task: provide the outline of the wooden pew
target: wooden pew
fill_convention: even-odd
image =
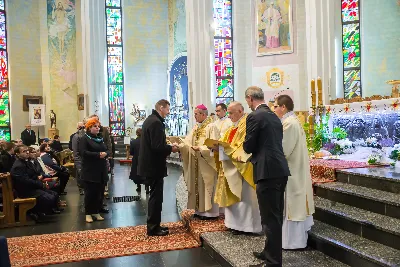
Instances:
[[[0,181],[2,185],[3,203],[3,217],[0,224],[0,228],[3,227],[9,227],[29,225],[36,223],[33,221],[27,221],[27,211],[33,208],[36,204],[36,198],[18,198],[14,199],[11,177],[9,173],[0,173]],[[17,207],[19,212],[19,221],[17,222],[15,218],[15,207]]]

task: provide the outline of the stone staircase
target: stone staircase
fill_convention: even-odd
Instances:
[[[309,235],[309,244],[316,249],[348,265],[365,267],[380,266],[400,266],[400,173],[395,173],[393,168],[364,168],[360,169],[354,169],[340,170],[337,175],[338,183],[319,184],[315,186],[316,197],[315,199],[316,213],[314,214],[315,224]]]

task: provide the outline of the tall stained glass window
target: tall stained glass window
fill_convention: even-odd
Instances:
[[[10,130],[10,116],[9,99],[8,66],[7,41],[6,13],[5,8],[5,0],[0,0],[0,139],[10,141],[11,137]]]
[[[215,60],[216,90],[216,103],[222,103],[229,104],[234,98],[234,85],[233,81],[234,77],[233,58],[233,45],[232,14],[232,0],[213,0],[213,10],[215,33],[214,32]]]
[[[344,97],[348,99],[359,96],[362,96],[361,79],[361,54],[360,31],[360,0],[342,0],[342,33],[343,55],[343,67]]]
[[[122,11],[121,0],[105,0],[106,10],[107,59],[108,88],[109,106],[109,124],[112,136],[125,136],[125,120],[124,97],[124,86],[123,63],[123,51],[122,28]]]

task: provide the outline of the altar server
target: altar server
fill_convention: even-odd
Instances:
[[[313,224],[313,219],[312,215],[315,211],[313,198],[312,181],[310,173],[309,160],[305,133],[301,124],[297,117],[293,111],[294,106],[293,101],[288,95],[282,95],[276,98],[274,106],[274,111],[281,120],[283,124],[283,150],[288,163],[291,174],[288,179],[285,195],[285,208],[282,235],[283,240],[282,249],[301,249],[307,247],[308,232]]]
[[[217,119],[214,123],[215,129],[213,129],[217,131],[217,135],[218,135],[221,137],[223,137],[228,128],[232,125],[232,122],[230,118],[228,117],[227,112],[227,107],[224,103],[220,103],[216,105],[216,110]]]

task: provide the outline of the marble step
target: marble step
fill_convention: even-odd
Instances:
[[[315,220],[315,224],[309,233],[309,245],[329,256],[351,266],[362,267],[390,266],[391,267],[400,266],[400,250],[395,249],[361,237],[324,223]]]
[[[264,236],[233,235],[232,233],[225,231],[227,232],[210,232],[202,234],[203,248],[223,267],[247,267],[250,265],[255,265],[262,262],[253,257],[253,251],[262,251],[264,246],[265,238]],[[347,265],[325,255],[319,251],[310,249],[305,251],[283,251],[283,267],[344,267],[349,265]]]
[[[316,184],[314,188],[317,196],[337,202],[353,206],[362,209],[376,213],[400,219],[400,194],[397,194],[379,190],[338,182],[332,183]]]
[[[319,197],[315,197],[315,205],[316,211],[314,215],[314,218],[320,221],[354,234],[391,247],[400,250],[400,219],[398,219],[375,213],[367,211],[347,205]]]
[[[394,168],[386,167],[379,167],[375,168],[359,168],[349,169],[337,170],[337,179],[339,182],[346,183],[389,192],[394,193],[400,194],[400,173],[396,172]]]

